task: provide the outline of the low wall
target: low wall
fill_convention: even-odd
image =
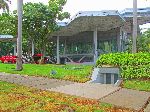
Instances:
[[[92,80],[90,82],[96,83],[109,84],[113,84],[117,83],[118,80],[120,80],[120,69],[115,67],[114,68],[112,67],[102,67],[100,68],[94,68],[92,75],[92,79],[91,77]]]

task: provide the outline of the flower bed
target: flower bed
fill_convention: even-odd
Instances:
[[[13,56],[9,55],[7,56],[2,56],[0,59],[2,63],[8,62],[7,63],[9,62],[12,63],[16,63],[16,60],[17,56]]]

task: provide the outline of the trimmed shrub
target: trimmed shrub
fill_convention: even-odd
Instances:
[[[122,78],[128,79],[129,78],[150,78],[150,53],[145,53],[139,52],[141,53],[130,54],[132,53],[113,53],[101,55],[97,61],[96,66],[99,67],[104,66],[102,65],[107,65],[111,66],[120,67],[121,71],[121,74]]]

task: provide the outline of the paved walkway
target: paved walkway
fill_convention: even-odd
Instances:
[[[49,91],[53,91],[67,94],[78,96],[89,98],[95,99],[99,99],[104,97],[119,90],[121,88],[117,87],[111,85],[91,83],[74,83],[76,84],[72,84],[58,87],[49,89]]]
[[[150,96],[150,92],[139,91],[135,90],[127,89],[121,89],[121,90],[110,95],[105,98],[104,98],[99,101],[111,104],[122,107],[124,107],[132,109],[139,111],[144,107],[148,100]],[[150,112],[149,110],[148,112]]]
[[[119,87],[114,87],[111,85],[107,86],[109,85],[96,84],[82,83],[77,83],[68,81],[53,79],[38,77],[30,76],[26,76],[11,74],[0,73],[0,80],[9,82],[14,83],[31,87],[34,87],[39,89],[53,91],[63,93],[79,96],[87,98],[99,99],[120,89]]]
[[[51,79],[42,77],[26,76],[12,74],[0,73],[0,80],[4,81],[18,84],[36,88],[44,90],[52,91],[74,95],[83,97],[87,98],[98,99],[102,102],[109,103],[114,105],[123,107],[133,109],[138,111],[142,109],[143,107],[147,102],[150,97],[150,92],[139,91],[135,90],[127,89],[122,89],[118,87],[116,87],[112,85],[99,84],[89,83],[77,83],[69,81],[59,80],[55,79]],[[150,112],[150,103],[145,110],[145,112]]]
[[[57,87],[65,85],[73,84],[75,82],[61,80],[53,79],[46,78],[42,77],[28,76],[19,75],[13,74],[0,73],[0,80],[8,82],[15,83],[20,85],[24,85],[29,87],[33,87],[39,89],[44,90]]]

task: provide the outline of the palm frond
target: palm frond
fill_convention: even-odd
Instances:
[[[11,1],[9,0],[0,0],[0,9],[3,9],[1,10],[9,12],[9,5],[7,5],[11,3]]]

